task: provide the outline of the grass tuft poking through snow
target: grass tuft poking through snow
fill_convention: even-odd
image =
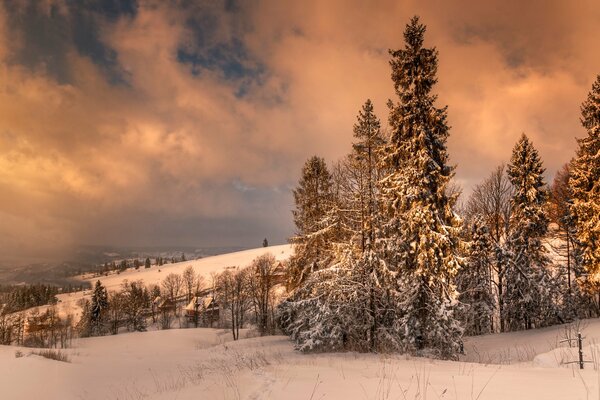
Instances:
[[[31,354],[36,355],[42,356],[42,357],[53,360],[58,361],[70,363],[70,359],[66,353],[62,352],[59,350],[47,349],[43,349],[45,350],[33,351],[32,350]]]

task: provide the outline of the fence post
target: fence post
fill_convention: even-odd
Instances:
[[[578,345],[579,359],[580,369],[584,369],[583,351],[582,348],[582,337],[580,332],[578,332]]]

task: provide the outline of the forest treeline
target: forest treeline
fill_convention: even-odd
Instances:
[[[396,351],[454,359],[462,348],[462,336],[528,329],[599,315],[600,225],[600,75],[581,108],[581,121],[588,135],[578,141],[577,155],[557,173],[552,185],[545,183],[543,161],[531,140],[523,133],[517,142],[507,163],[496,167],[485,180],[476,186],[468,199],[459,204],[460,189],[452,182],[455,167],[450,165],[446,144],[449,134],[446,107],[436,107],[437,97],[433,90],[437,81],[438,50],[424,46],[425,27],[415,16],[405,28],[403,49],[390,50],[391,75],[397,98],[388,102],[388,132],[383,130],[370,99],[365,102],[358,114],[351,153],[331,166],[315,155],[306,161],[294,193],[296,234],[292,239],[295,251],[291,260],[288,280],[291,296],[277,308],[280,327],[294,339],[301,351],[355,350],[360,351]]]
[[[142,280],[130,281],[124,279],[118,290],[109,290],[98,280],[91,291],[89,298],[84,297],[77,302],[81,312],[77,317],[73,314],[74,309],[61,311],[57,305],[57,288],[41,285],[23,287],[15,298],[21,298],[26,293],[42,293],[46,296],[28,304],[28,309],[9,307],[7,303],[0,303],[0,344],[12,344],[36,347],[69,347],[74,337],[100,336],[153,329],[204,327],[228,329],[236,341],[240,336],[240,329],[251,328],[259,335],[275,334],[276,330],[275,317],[275,308],[282,294],[275,289],[284,282],[284,267],[272,254],[267,251],[246,266],[232,266],[219,273],[212,273],[208,281],[189,264],[181,274],[170,272],[158,284],[146,285]]]

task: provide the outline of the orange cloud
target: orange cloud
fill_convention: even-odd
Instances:
[[[247,231],[267,229],[256,221],[264,219],[280,241],[291,232],[289,187],[295,184],[303,160],[315,153],[334,161],[349,150],[356,113],[367,98],[371,98],[384,125],[387,121],[387,99],[394,98],[386,50],[401,47],[404,24],[417,13],[428,26],[427,44],[437,46],[440,56],[438,93],[440,105],[449,104],[449,121],[452,126],[449,148],[453,162],[458,163],[457,177],[467,191],[496,165],[507,160],[518,136],[525,131],[533,140],[551,174],[572,156],[575,146],[574,136],[582,136],[577,110],[597,72],[600,54],[594,51],[600,28],[600,8],[593,0],[572,5],[564,2],[394,2],[295,2],[263,1],[239,4],[236,14],[222,11],[220,3],[198,4],[184,11],[164,2],[143,2],[134,17],[99,20],[99,39],[116,53],[114,57],[128,84],[111,84],[100,67],[71,47],[66,57],[72,80],[60,83],[41,66],[29,68],[10,61],[10,54],[22,45],[19,32],[9,32],[6,10],[0,9],[0,187],[5,195],[0,200],[0,236],[12,238],[0,244],[0,253],[20,253],[44,247],[49,251],[82,242],[163,243],[200,243],[210,230],[201,221],[221,221],[232,229],[229,243],[225,227],[218,244],[249,243]],[[264,68],[259,78],[245,81],[245,95],[239,95],[240,79],[227,78],[218,68],[205,68],[193,75],[191,65],[178,61],[178,49],[196,49],[197,34],[188,25],[189,14],[218,13],[208,44],[229,43],[235,39],[245,48],[251,59],[239,61]],[[170,236],[183,221],[198,220],[199,228]],[[58,6],[61,13],[69,14],[63,3],[48,2]]]

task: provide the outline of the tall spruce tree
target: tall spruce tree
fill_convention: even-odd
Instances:
[[[419,353],[430,352],[441,358],[454,358],[460,349],[461,331],[453,312],[456,292],[452,282],[460,266],[457,250],[459,241],[459,222],[452,211],[454,198],[447,196],[447,186],[453,174],[453,167],[449,166],[446,142],[449,132],[446,107],[438,108],[434,104],[437,97],[431,92],[437,80],[437,49],[423,47],[425,27],[415,16],[406,27],[404,34],[405,44],[403,49],[390,51],[392,58],[390,62],[395,90],[399,99],[397,103],[389,102],[390,112],[389,121],[393,133],[384,162],[389,174],[382,178],[382,201],[388,216],[388,222],[383,226],[381,239],[383,256],[389,267],[397,272],[396,290],[398,295],[395,323],[396,330],[401,338],[404,350]]]
[[[587,136],[578,140],[578,146],[577,154],[571,165],[571,174],[569,182],[572,189],[573,204],[571,208],[575,219],[576,234],[582,253],[582,263],[587,273],[587,286],[596,290],[600,287],[600,75],[598,75],[587,98],[581,106],[581,123],[587,131]],[[600,304],[600,291],[598,294]]]
[[[323,158],[313,156],[304,163],[301,176],[298,186],[293,192],[295,203],[295,209],[292,214],[297,229],[296,234],[291,240],[294,246],[294,254],[290,261],[290,269],[289,286],[296,287],[302,283],[310,273],[326,266],[331,259],[331,237],[333,224],[331,220],[334,201],[332,190],[332,177]]]
[[[511,232],[506,245],[507,250],[505,271],[504,318],[509,330],[528,329],[548,323],[548,314],[552,314],[550,301],[553,296],[548,292],[551,288],[550,276],[545,268],[548,261],[542,241],[547,232],[549,222],[545,209],[548,196],[543,176],[544,169],[537,151],[524,133],[515,146],[507,171],[509,178],[515,189],[513,197],[513,210],[510,221]]]

